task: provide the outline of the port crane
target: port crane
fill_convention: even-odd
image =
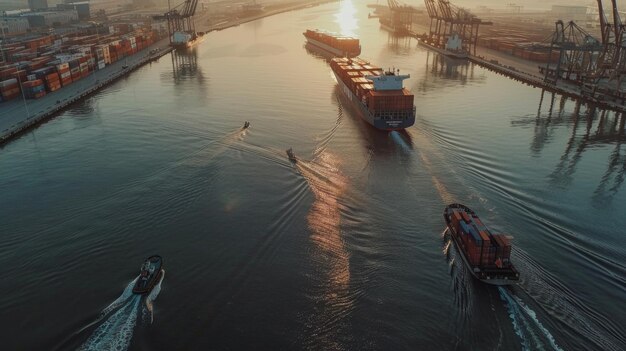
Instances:
[[[409,5],[402,4],[396,0],[386,0],[390,11],[391,17],[391,25],[396,32],[400,34],[410,34],[412,31],[413,14],[422,12]]]
[[[555,30],[549,38],[549,59],[545,70],[544,81],[554,83],[559,79],[563,79],[581,84],[587,76],[588,72],[594,71],[598,62],[597,58],[602,49],[602,44],[573,21],[568,22],[567,26],[562,20],[558,20],[555,24]],[[553,60],[553,52],[558,52],[558,61],[554,65]]]
[[[618,9],[617,0],[611,0],[613,23],[610,23],[604,10],[602,0],[597,0],[600,20],[601,34],[601,39],[603,46],[603,50],[599,56],[596,71],[590,75],[593,81],[593,93],[597,89],[599,81],[607,78],[609,83],[615,84],[615,91],[619,90],[621,86],[623,78],[626,73],[626,47],[625,36],[626,26],[622,21]]]
[[[465,9],[454,5],[449,0],[424,0],[428,15],[430,19],[429,34],[429,39],[435,42],[437,46],[442,46],[449,36],[455,33],[462,39],[464,50],[470,53],[475,53],[479,27],[481,25],[492,25],[493,23],[488,21],[484,21]]]
[[[174,35],[177,33],[186,33],[191,34],[195,33],[195,25],[193,20],[198,4],[198,0],[187,0],[174,7],[169,7],[169,11],[161,15],[153,17],[156,20],[167,20],[168,24],[168,31],[171,45]],[[169,0],[168,1],[169,6]]]

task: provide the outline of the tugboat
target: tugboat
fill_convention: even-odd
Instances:
[[[141,267],[140,275],[135,284],[132,291],[135,294],[145,295],[150,293],[154,287],[160,280],[162,276],[162,265],[163,261],[161,257],[157,255],[153,255],[146,259]]]
[[[294,153],[293,152],[292,148],[290,148],[286,150],[286,152],[288,157],[291,162],[296,163],[297,161],[297,159]]]
[[[249,128],[250,124],[250,123],[249,121],[245,121],[242,129],[246,129]]]
[[[449,204],[444,211],[444,217],[449,232],[465,264],[473,276],[482,282],[493,285],[513,285],[519,280],[519,273],[510,261],[511,247],[510,239],[502,234],[492,234],[475,213],[465,205],[459,204]]]

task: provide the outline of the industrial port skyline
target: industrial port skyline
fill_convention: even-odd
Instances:
[[[76,2],[35,0],[14,5],[24,10],[0,16],[0,299],[2,342],[6,350],[291,350],[590,350],[617,351],[626,349],[626,316],[615,307],[625,300],[626,156],[626,27],[608,1],[537,1],[511,2],[459,0],[224,1],[172,0],[172,10],[162,0]]]

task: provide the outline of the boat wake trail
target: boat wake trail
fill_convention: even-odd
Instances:
[[[553,319],[561,325],[560,332],[576,336],[578,347],[589,350],[623,350],[626,342],[623,332],[619,332],[621,328],[608,318],[594,309],[586,303],[582,301],[565,285],[555,276],[546,270],[537,262],[532,259],[526,252],[519,248],[515,248],[512,253],[521,276],[519,287],[524,295],[524,300],[536,304]],[[516,298],[521,301],[521,297]]]
[[[145,298],[141,295],[133,294],[132,289],[138,277],[128,284],[123,293],[112,303],[103,310],[98,320],[91,325],[100,324],[82,346],[77,349],[80,351],[93,351],[100,350],[123,351],[127,350],[130,344],[138,318],[141,314],[143,323],[152,323],[153,317],[153,303],[161,289],[161,285],[165,272],[163,271],[161,280],[153,289],[151,293]]]
[[[472,286],[471,281],[472,277],[468,273],[465,268],[457,250],[453,243],[447,228],[442,232],[442,237],[444,242],[443,247],[443,251],[449,266],[449,272],[452,279],[452,288],[454,292],[454,299],[458,309],[458,312],[456,317],[457,321],[464,323],[470,319],[474,307],[474,303],[471,290]]]
[[[341,199],[347,188],[348,179],[339,172],[339,160],[333,155],[325,152],[317,156],[317,162],[308,162],[299,160],[296,164],[297,170],[305,179],[315,198],[307,217],[308,226],[310,230],[312,247],[310,260],[318,272],[314,276],[314,286],[310,295],[317,307],[312,315],[307,316],[307,324],[310,328],[305,344],[307,349],[315,349],[321,344],[327,349],[342,349],[346,348],[336,336],[349,327],[348,317],[353,309],[354,302],[357,297],[350,287],[351,280],[349,254],[344,242],[341,227],[343,206]]]
[[[138,312],[141,299],[140,295],[135,295],[130,298],[118,309],[107,318],[94,332],[80,349],[80,351],[105,350],[127,350],[130,343],[137,320]]]
[[[556,343],[555,339],[549,331],[542,324],[537,317],[536,313],[518,297],[505,288],[500,286],[498,290],[501,298],[505,304],[512,322],[515,332],[521,339],[523,350],[545,350],[547,349],[559,351],[564,351]]]

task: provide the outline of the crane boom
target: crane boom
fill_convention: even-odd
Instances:
[[[603,7],[602,0],[597,0],[599,13],[600,26],[601,28],[602,43],[605,44],[607,43],[609,39],[607,36],[608,33],[604,32],[607,26],[608,21],[605,13]]]

